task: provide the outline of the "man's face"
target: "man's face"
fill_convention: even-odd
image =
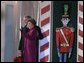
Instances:
[[[26,25],[28,23],[28,19],[29,20],[32,18],[24,17],[23,20],[25,23]]]
[[[28,18],[26,17],[24,17],[23,20],[25,23],[26,24],[28,20]]]

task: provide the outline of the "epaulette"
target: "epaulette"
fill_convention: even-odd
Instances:
[[[70,27],[70,29],[73,33],[75,29],[72,27]]]
[[[60,27],[60,29],[64,28],[62,27],[64,26]]]
[[[56,32],[59,32],[60,28],[56,28]]]

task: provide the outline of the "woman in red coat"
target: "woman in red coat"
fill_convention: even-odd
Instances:
[[[38,60],[38,40],[40,37],[39,38],[38,33],[35,20],[33,19],[32,19],[28,21],[27,26],[28,30],[27,28],[28,32],[22,32],[22,36],[24,37],[24,45],[23,52],[24,58],[24,62],[37,62]]]

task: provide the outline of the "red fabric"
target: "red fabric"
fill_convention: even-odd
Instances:
[[[69,46],[65,47],[61,46],[61,44],[66,43],[64,38],[59,29],[58,33],[57,31],[56,34],[56,44],[59,49],[60,52],[69,52],[70,48],[72,48],[74,40],[74,32],[71,32],[73,31],[69,28],[65,27],[61,29],[63,30],[63,32],[69,43]]]

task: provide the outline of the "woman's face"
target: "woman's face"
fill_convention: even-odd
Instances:
[[[34,28],[34,25],[30,22],[28,22],[27,25],[28,28],[30,29]]]

